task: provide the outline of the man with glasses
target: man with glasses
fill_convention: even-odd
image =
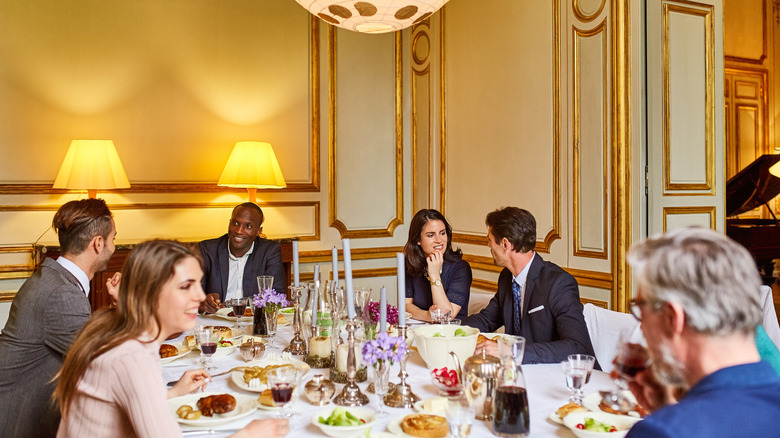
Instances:
[[[775,416],[780,410],[780,379],[768,362],[761,361],[755,342],[755,332],[763,317],[759,297],[760,278],[754,261],[745,248],[720,233],[702,228],[685,228],[638,243],[629,253],[628,260],[634,270],[637,286],[637,293],[630,310],[639,319],[653,362],[652,368],[640,372],[629,386],[639,401],[654,413],[630,429],[627,437],[738,437],[777,436],[777,424]],[[678,400],[671,388],[681,388],[687,393]]]
[[[88,297],[90,290],[90,281],[96,273],[105,270],[115,248],[116,229],[110,210],[102,199],[85,199],[65,203],[54,216],[52,225],[58,236],[61,254],[57,259],[46,258],[39,269],[21,286],[12,303],[8,320],[0,336],[0,437],[54,437],[59,425],[59,410],[51,399],[54,386],[52,381],[62,364],[65,355],[76,335],[92,314]],[[117,273],[107,281],[108,291],[115,296],[121,276]]]

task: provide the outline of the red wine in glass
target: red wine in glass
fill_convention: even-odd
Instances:
[[[508,435],[517,436],[525,436],[530,432],[529,421],[530,423],[527,393],[525,388],[514,386],[503,386],[496,389],[495,402],[495,409],[493,421],[493,431],[500,436]]]
[[[278,383],[271,388],[272,397],[275,403],[281,405],[290,402],[294,390],[294,386],[284,383]]]
[[[622,348],[615,361],[615,367],[619,374],[627,380],[632,380],[637,373],[647,368],[650,363],[649,353],[642,345],[634,343],[626,343]]]
[[[216,352],[217,348],[217,343],[215,342],[209,342],[205,343],[201,342],[200,346],[203,353],[203,354],[208,355],[212,355]]]
[[[245,310],[247,306],[246,305],[246,301],[244,300],[235,300],[233,305],[232,306],[233,312],[235,316],[235,317],[239,318],[244,316]]]

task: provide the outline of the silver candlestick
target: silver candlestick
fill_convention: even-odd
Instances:
[[[347,340],[347,371],[346,373],[347,381],[341,393],[333,399],[334,403],[341,406],[347,406],[352,407],[365,405],[369,403],[368,397],[360,391],[360,387],[355,383],[357,371],[357,363],[355,355],[355,332],[357,325],[356,318],[351,318],[346,320]]]
[[[412,408],[415,403],[420,400],[420,397],[413,393],[410,386],[405,382],[408,375],[406,369],[406,365],[410,352],[407,350],[400,362],[400,371],[398,376],[400,377],[400,383],[395,385],[389,393],[384,398],[384,404],[391,407]],[[399,335],[405,342],[407,337],[407,327],[405,326],[398,326]]]
[[[291,292],[290,295],[293,300],[294,308],[293,326],[294,332],[294,336],[287,347],[283,350],[294,355],[307,355],[308,353],[306,342],[301,336],[302,320],[302,313],[300,307],[300,300],[304,286],[296,286],[292,285],[289,287]]]

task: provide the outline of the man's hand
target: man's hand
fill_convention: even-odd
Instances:
[[[113,304],[117,304],[116,303],[118,299],[119,287],[121,279],[121,272],[116,272],[113,276],[107,279],[106,284],[106,288],[108,293],[113,300]]]
[[[677,399],[675,395],[675,387],[663,385],[656,379],[650,367],[637,373],[632,381],[628,383],[629,388],[636,398],[639,404],[646,408],[651,413],[665,406],[677,403]],[[616,375],[615,370],[610,375]]]
[[[204,313],[211,314],[216,313],[217,310],[226,307],[220,301],[218,293],[212,293],[207,295],[206,294],[206,299],[200,304],[199,309],[199,313]]]
[[[487,340],[477,344],[474,355],[481,354],[484,349],[486,354],[495,357],[499,357],[498,344],[496,341],[491,340]]]

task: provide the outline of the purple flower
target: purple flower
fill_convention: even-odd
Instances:
[[[367,312],[370,317],[369,323],[378,324],[380,319],[380,303],[377,301],[370,301],[367,306],[368,311]],[[398,323],[398,312],[397,307],[387,303],[387,324],[394,325]]]
[[[280,307],[285,307],[291,305],[284,294],[278,293],[273,289],[268,289],[263,289],[260,293],[253,296],[253,301],[256,308],[262,308],[267,306]]]
[[[391,336],[386,333],[379,333],[375,339],[364,344],[362,352],[364,361],[368,365],[373,365],[379,362],[387,361],[391,364],[402,359],[407,351],[407,346],[405,340],[400,337],[395,337]]]

